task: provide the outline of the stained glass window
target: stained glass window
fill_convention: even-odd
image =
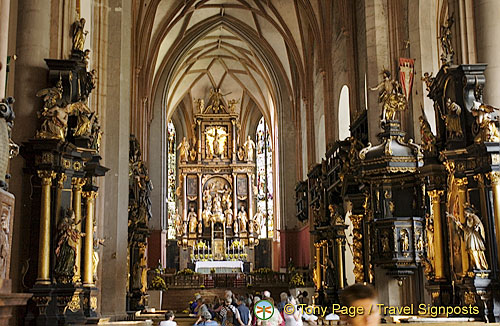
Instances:
[[[168,124],[168,130],[167,134],[168,138],[167,152],[168,150],[167,171],[167,178],[168,190],[167,195],[168,217],[168,239],[172,240],[176,239],[175,223],[175,219],[177,215],[177,208],[176,187],[176,183],[177,161],[175,143],[176,145],[176,133],[175,128],[171,120]]]
[[[273,164],[272,159],[272,140],[269,133],[268,127],[263,116],[258,125],[256,133],[257,154],[256,158],[257,178],[257,212],[263,213],[258,215],[261,219],[259,222],[261,231],[259,238],[272,238],[274,234],[273,193],[273,186],[272,182],[273,178],[273,172],[272,168]]]

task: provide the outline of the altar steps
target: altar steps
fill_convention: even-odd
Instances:
[[[223,298],[226,288],[214,288],[210,289],[193,288],[189,289],[170,289],[163,293],[162,310],[171,310],[180,313],[189,307],[190,303],[189,302],[194,300],[195,294],[200,294],[208,303],[212,303],[215,297]],[[249,293],[255,294],[256,292],[261,293],[266,290],[270,291],[274,299],[278,301],[280,292],[288,292],[289,290],[287,286],[262,287],[256,286],[248,288],[229,288],[236,295],[246,295]]]

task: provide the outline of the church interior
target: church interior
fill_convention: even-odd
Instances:
[[[364,325],[407,322],[438,325],[477,325],[500,322],[500,68],[499,57],[500,1],[489,0],[0,0],[0,325],[157,325],[173,315],[179,325],[265,326]],[[358,322],[333,308],[342,304],[353,283],[372,289],[382,308],[375,324]],[[287,304],[326,308],[326,314],[303,314],[291,321],[282,305]],[[281,324],[259,317],[259,299],[268,299],[284,320]],[[247,302],[250,320],[240,313],[228,322],[228,305],[215,306],[227,299],[239,310]]]

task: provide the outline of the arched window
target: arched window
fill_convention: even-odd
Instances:
[[[261,231],[259,238],[272,238],[274,234],[273,189],[273,176],[272,147],[272,143],[268,127],[263,116],[258,125],[256,133],[256,148],[257,190],[257,212],[262,212],[262,220],[259,222]]]
[[[174,124],[170,120],[168,123],[168,130],[167,134],[168,138],[168,144],[167,149],[168,153],[167,162],[167,182],[168,186],[167,193],[168,219],[168,239],[175,240],[176,238],[175,221],[177,213],[177,208],[176,201],[177,203],[176,192],[176,176],[177,168],[176,145],[176,133]]]

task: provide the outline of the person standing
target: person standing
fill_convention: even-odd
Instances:
[[[250,311],[248,307],[246,306],[245,302],[245,298],[244,296],[240,296],[237,301],[238,307],[237,305],[237,309],[239,313],[242,324],[242,326],[248,326],[251,321]]]

